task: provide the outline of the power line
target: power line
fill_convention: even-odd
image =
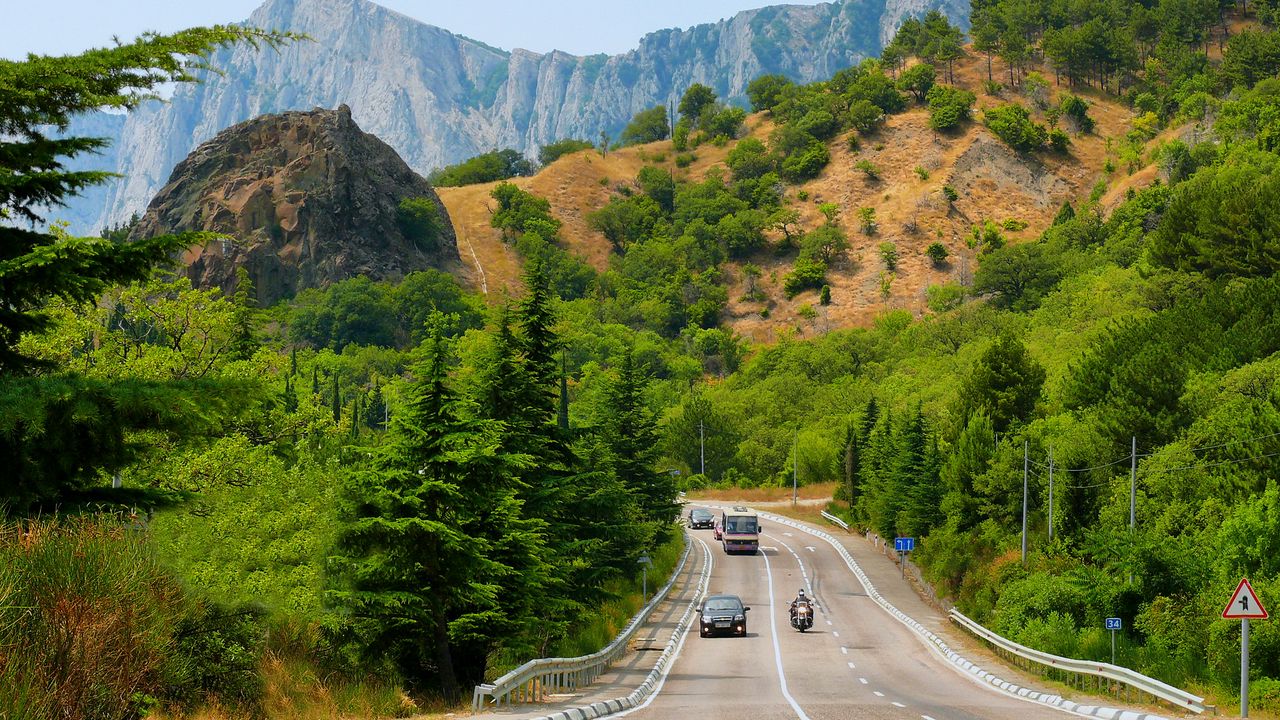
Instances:
[[[1084,468],[1078,468],[1074,469],[1068,468],[1064,468],[1054,465],[1054,471],[1071,472],[1087,472],[1102,469],[1123,463],[1131,461],[1131,456],[1124,456],[1124,457],[1112,462],[1101,465]],[[1031,463],[1041,468],[1048,469],[1048,465],[1031,460]]]

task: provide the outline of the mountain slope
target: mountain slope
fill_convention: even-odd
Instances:
[[[122,175],[94,224],[117,222],[140,210],[166,179],[172,167],[194,147],[227,126],[264,113],[348,104],[361,127],[385,140],[419,173],[498,147],[513,147],[532,154],[540,145],[566,137],[598,138],[602,130],[614,135],[639,109],[675,102],[691,82],[708,83],[724,98],[741,102],[746,84],[762,73],[779,72],[804,82],[829,77],[833,72],[879,52],[903,17],[937,6],[958,22],[966,23],[968,3],[958,0],[847,0],[810,6],[776,6],[747,11],[721,22],[648,34],[637,49],[621,55],[579,57],[563,53],[506,52],[395,13],[365,0],[269,0],[250,16],[249,24],[304,33],[312,38],[277,51],[238,47],[217,53],[210,64],[224,73],[208,75],[202,84],[181,87],[168,104],[154,103],[131,113],[118,138],[119,161],[113,169]],[[87,214],[77,205],[68,216]]]
[[[905,308],[918,315],[925,312],[927,287],[948,282],[971,284],[978,262],[968,241],[973,225],[994,221],[1011,242],[1035,238],[1047,228],[1065,201],[1080,206],[1105,172],[1108,139],[1125,135],[1133,113],[1109,97],[1090,94],[1090,115],[1098,124],[1093,134],[1073,136],[1069,154],[1016,154],[976,120],[954,135],[929,130],[927,110],[919,106],[894,116],[855,153],[849,150],[846,131],[828,144],[832,161],[818,178],[786,190],[787,203],[800,213],[802,229],[811,230],[824,222],[819,203],[836,203],[851,247],[829,267],[832,304],[822,307],[813,289],[787,299],[782,287],[796,254],[764,251],[749,259],[763,271],[757,283],[767,299],[745,301],[746,281],[740,261],[723,265],[729,284],[729,303],[724,316],[725,324],[755,341],[774,342],[780,332],[812,333],[869,323],[887,309]],[[685,170],[675,167],[671,141],[613,151],[604,157],[587,150],[563,158],[532,177],[512,179],[515,184],[549,200],[567,249],[602,271],[608,267],[611,249],[604,236],[588,227],[586,214],[607,204],[618,185],[634,186],[635,174],[646,164],[662,166],[679,178],[698,180],[716,166],[727,175],[723,162],[732,144],[721,149],[708,144],[696,148],[697,161]],[[520,285],[519,261],[498,230],[489,226],[492,184],[438,190],[457,230],[460,256],[468,266],[472,285],[496,298]],[[986,77],[985,59],[972,55],[956,63],[956,84],[977,91]],[[774,126],[766,113],[748,117],[748,135],[766,141]],[[884,292],[885,266],[878,248],[887,241],[895,245],[899,260]],[[935,268],[924,251],[936,240],[948,248],[949,260]],[[879,228],[871,235],[862,233],[857,211],[873,207]],[[979,94],[975,117],[981,117],[981,109],[1020,99],[1006,92],[1002,98]],[[879,179],[870,179],[855,166],[864,159],[879,169]],[[957,201],[947,204],[942,192],[944,184],[957,190]],[[1052,88],[1049,96],[1054,102],[1066,88]],[[1127,188],[1128,178],[1115,177],[1116,184]]]

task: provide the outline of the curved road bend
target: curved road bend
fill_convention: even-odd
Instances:
[[[927,647],[925,642],[874,603],[834,549],[823,540],[765,521],[761,554],[729,556],[713,545],[714,563],[709,592],[738,594],[749,607],[747,638],[701,638],[692,630],[662,689],[647,708],[629,713],[629,720],[664,720],[676,718],[707,720],[846,720],[850,718],[932,720],[1060,720],[1071,715],[995,692],[961,674]],[[801,635],[790,627],[786,613],[788,603],[801,586],[811,588],[820,606],[814,629]],[[696,531],[711,543],[710,532]]]

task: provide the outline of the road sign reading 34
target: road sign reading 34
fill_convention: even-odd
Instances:
[[[1256,593],[1246,578],[1242,578],[1225,609],[1221,612],[1224,619],[1267,619],[1269,615],[1258,598]]]
[[[1122,619],[1117,617],[1109,617],[1105,619],[1105,630],[1122,630]]]

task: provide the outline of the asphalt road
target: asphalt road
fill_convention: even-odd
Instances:
[[[660,691],[646,707],[627,713],[635,720],[694,718],[701,720],[773,720],[778,719],[845,720],[849,718],[935,720],[1016,720],[1067,717],[1066,713],[1003,695],[960,674],[926,646],[924,641],[874,603],[832,547],[817,538],[765,521],[759,555],[725,555],[708,531],[690,531],[712,545],[713,568],[709,592],[738,594],[749,607],[747,637],[700,638],[694,627]],[[802,586],[811,591],[819,608],[814,629],[802,634],[789,627],[787,604]]]

